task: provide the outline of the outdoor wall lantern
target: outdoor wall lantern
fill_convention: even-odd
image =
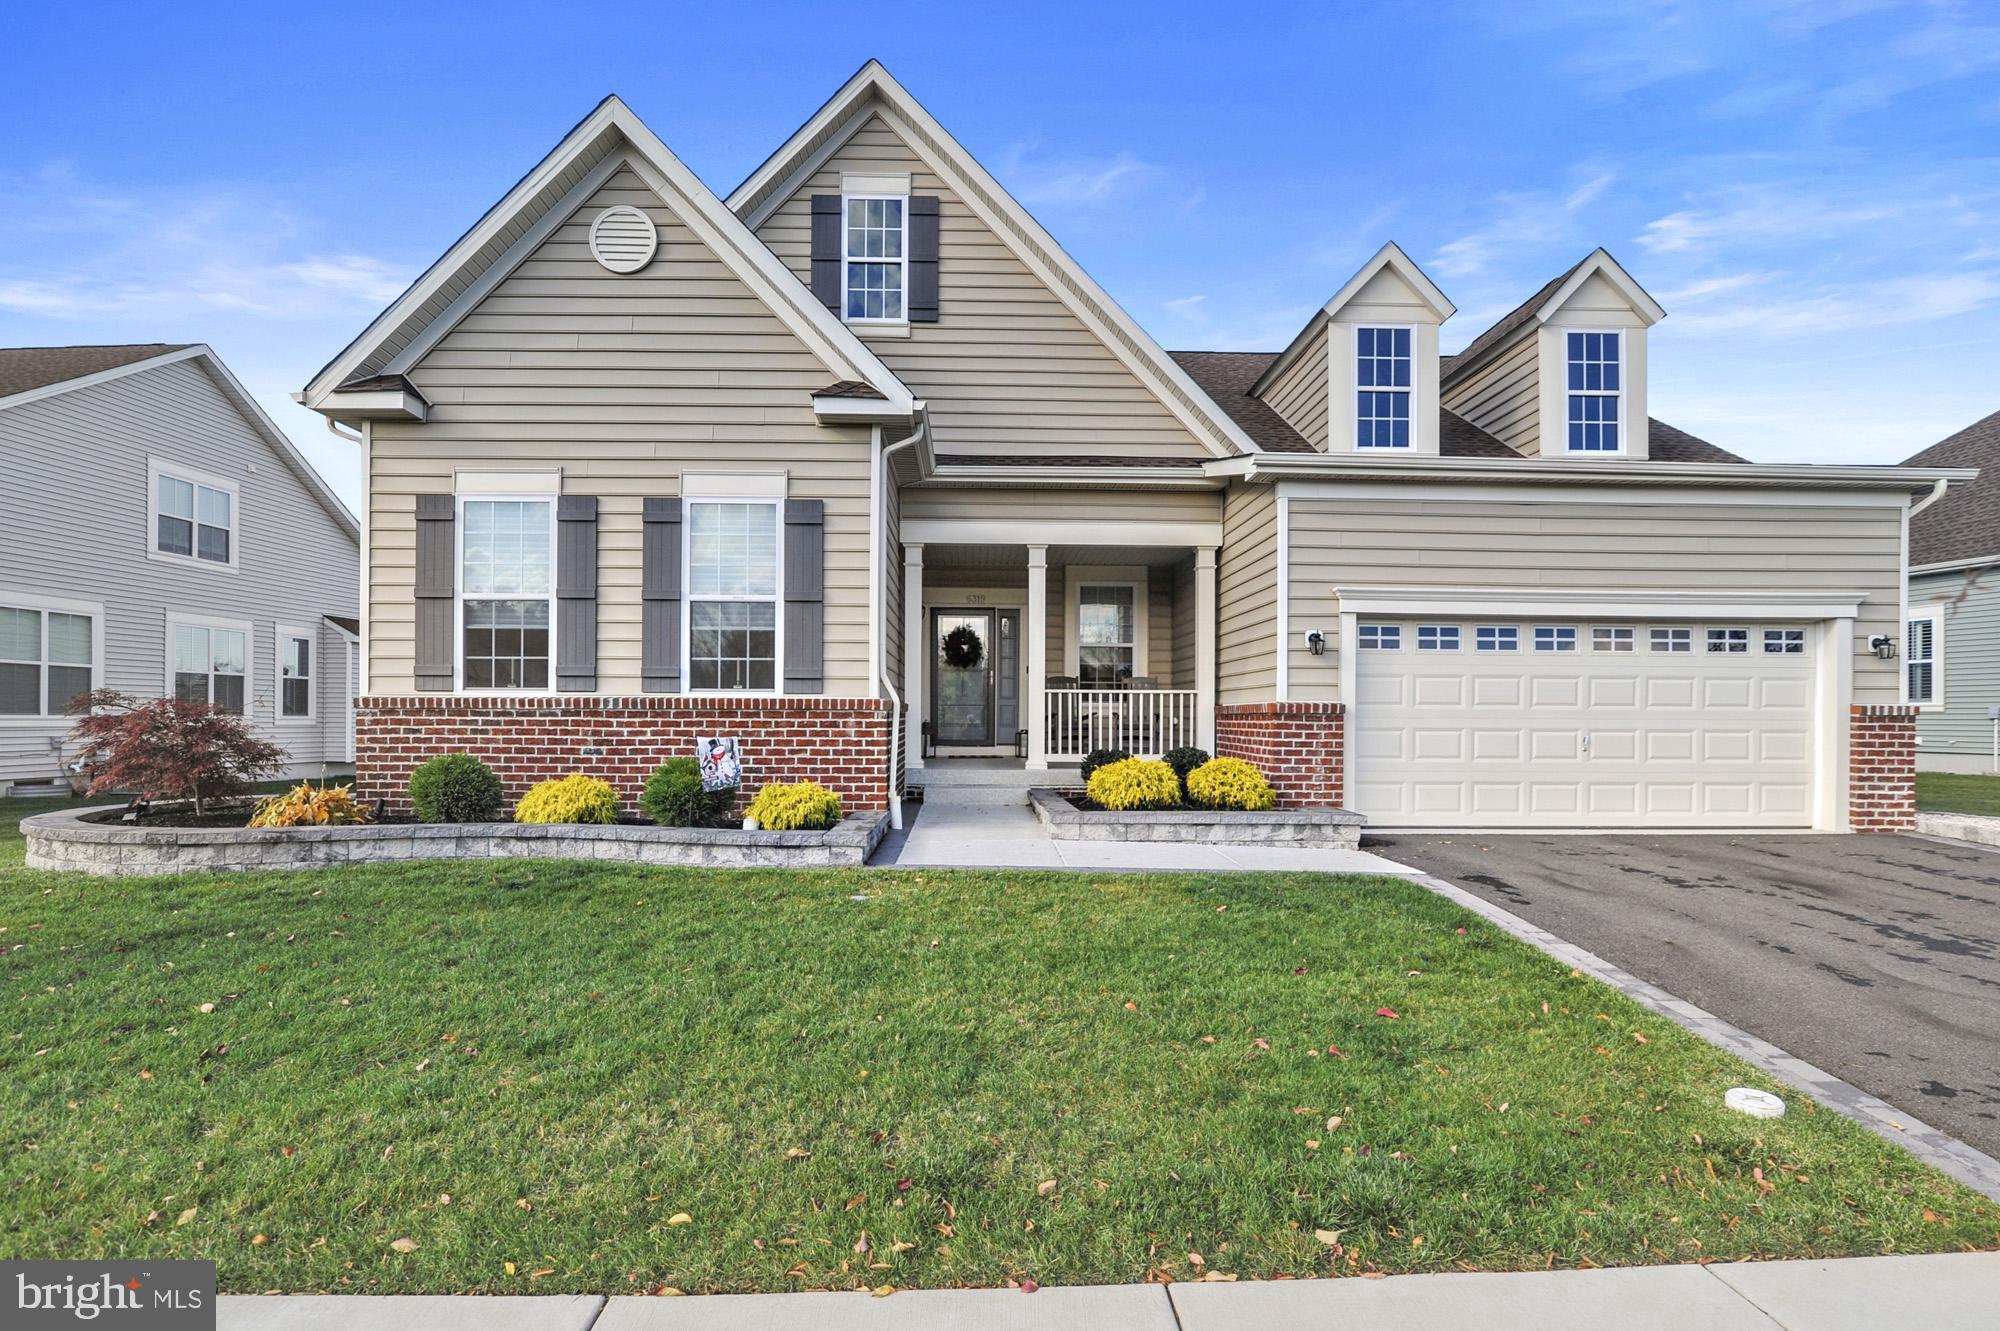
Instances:
[[[1306,644],[1311,655],[1319,656],[1324,654],[1326,643],[1326,635],[1321,631],[1316,629],[1308,632],[1306,636]]]
[[[1879,634],[1869,638],[1869,645],[1876,657],[1885,661],[1894,659],[1897,654],[1897,645],[1893,636],[1886,634]]]

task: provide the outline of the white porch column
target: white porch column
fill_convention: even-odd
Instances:
[[[1216,633],[1217,628],[1216,549],[1210,545],[1195,549],[1196,685],[1196,747],[1214,753],[1217,674]]]
[[[904,548],[903,595],[903,648],[904,654],[903,693],[907,709],[905,728],[906,766],[910,772],[924,768],[922,726],[928,712],[924,670],[928,645],[928,634],[923,599],[923,545],[905,543]]]
[[[1030,544],[1027,548],[1028,585],[1026,615],[1026,632],[1028,675],[1026,727],[1028,731],[1027,770],[1046,770],[1048,766],[1045,692],[1047,676],[1047,546]]]

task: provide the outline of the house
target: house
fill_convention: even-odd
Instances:
[[[1917,708],[1918,767],[1923,770],[2000,773],[2000,659],[2000,466],[2000,411],[1912,456],[1905,465],[1915,468],[1979,468],[1981,474],[1972,484],[1956,486],[1911,519],[1909,534],[1908,620],[1903,657],[1908,701]]]
[[[1257,761],[1288,803],[1347,805],[1381,826],[1907,827],[1911,822],[1911,721],[1896,666],[1870,645],[1901,633],[1902,527],[1912,502],[1963,471],[1748,463],[1648,417],[1646,338],[1664,312],[1607,252],[1595,250],[1448,359],[1438,345],[1452,303],[1399,248],[1386,244],[1279,353],[1165,352],[894,78],[870,61],[724,200],[710,191],[617,97],[604,100],[304,389],[302,402],[358,432],[367,476],[360,777],[367,795],[397,800],[412,765],[447,748],[479,751],[510,786],[582,768],[634,791],[652,765],[715,732],[739,737],[750,780],[820,778],[857,808],[881,808],[902,785],[954,781],[960,754],[1052,773],[1099,747],[1158,753],[1184,743]]]
[[[198,699],[246,714],[287,756],[289,774],[316,775],[327,765],[352,762],[352,689],[359,663],[359,532],[356,522],[291,442],[205,344],[0,348],[0,794],[62,778],[69,698],[94,688]]]

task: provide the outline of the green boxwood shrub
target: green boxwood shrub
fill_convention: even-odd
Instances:
[[[1180,782],[1183,799],[1187,798],[1187,780],[1189,773],[1210,760],[1210,755],[1197,747],[1185,746],[1172,749],[1163,754],[1162,758],[1175,772]]]
[[[643,789],[639,803],[645,814],[660,826],[687,828],[714,826],[728,811],[735,795],[732,790],[709,792],[702,786],[697,759],[677,756],[654,770]]]
[[[1087,787],[1091,777],[1099,768],[1128,759],[1132,756],[1128,751],[1117,749],[1102,749],[1090,752],[1083,760],[1079,773],[1080,778]]]
[[[418,819],[424,823],[497,822],[505,800],[500,780],[490,767],[468,753],[444,753],[429,759],[413,772],[407,788]]]

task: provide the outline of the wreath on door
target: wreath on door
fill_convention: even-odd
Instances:
[[[984,658],[984,644],[977,631],[967,625],[962,625],[949,631],[943,639],[943,652],[945,663],[953,668],[962,670],[978,668]]]

